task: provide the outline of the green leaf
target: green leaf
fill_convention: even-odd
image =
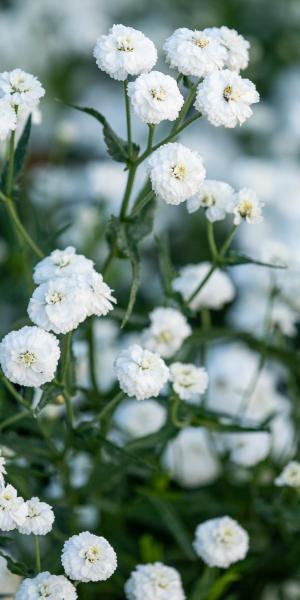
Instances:
[[[286,269],[286,266],[283,265],[273,264],[257,260],[250,257],[249,256],[231,251],[227,255],[224,259],[221,260],[221,264],[233,266],[237,265],[246,264],[254,264],[260,266],[271,268],[280,269]]]
[[[186,557],[190,560],[194,561],[196,559],[189,536],[184,525],[171,504],[164,500],[161,500],[160,498],[148,495],[148,500],[153,504],[157,511],[161,519],[176,541]]]
[[[28,118],[23,131],[16,148],[14,158],[14,180],[16,180],[22,171],[25,162],[28,145],[30,137],[31,129],[31,124],[32,120],[30,115]],[[1,176],[0,188],[5,192],[6,186],[8,165],[6,161]]]
[[[4,552],[0,550],[0,556],[1,556],[6,559],[7,563],[7,567],[11,573],[24,577],[27,577],[30,573],[26,566],[22,563],[15,561],[9,556]]]
[[[96,119],[103,127],[104,140],[107,148],[108,153],[112,158],[118,162],[126,163],[129,159],[129,150],[128,143],[117,135],[111,127],[105,117],[99,112],[93,108],[76,106],[77,105],[70,105],[72,108],[90,115]],[[139,151],[139,145],[132,143],[132,154],[131,159],[135,159],[138,155]]]
[[[44,407],[51,402],[59,395],[63,393],[64,388],[62,385],[60,386],[53,383],[49,383],[51,384],[44,384],[42,387],[43,392],[40,400],[38,404],[35,409],[35,415],[39,414]]]

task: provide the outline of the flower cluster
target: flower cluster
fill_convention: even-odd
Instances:
[[[44,95],[45,91],[37,78],[17,68],[9,72],[5,71],[0,74],[0,140],[5,140],[11,132],[15,130],[19,122],[23,122],[26,117],[37,108],[40,100]]]

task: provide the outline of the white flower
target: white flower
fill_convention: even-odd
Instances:
[[[158,431],[166,423],[167,417],[167,413],[166,408],[154,400],[149,399],[142,402],[139,402],[135,400],[128,400],[120,404],[114,415],[114,422],[129,439],[133,439],[149,435]]]
[[[4,72],[0,73],[0,89],[9,99],[12,106],[22,110],[23,109],[32,110],[37,107],[40,99],[44,96],[45,92],[40,82],[36,77],[17,68],[9,72]]]
[[[187,209],[189,213],[194,213],[201,207],[205,209],[205,214],[208,220],[211,222],[222,220],[226,217],[226,214],[232,207],[234,192],[233,188],[225,182],[213,180],[205,180],[199,191],[198,191],[196,195],[188,199],[187,204]]]
[[[185,339],[190,336],[192,331],[185,316],[177,310],[173,308],[168,308],[158,307],[151,312],[149,316],[150,320],[150,327],[143,332],[143,341],[146,348],[159,354],[164,358],[168,358],[174,355],[180,348]]]
[[[162,467],[169,473],[170,477],[184,487],[192,488],[208,484],[214,481],[219,473],[219,465],[212,448],[209,436],[206,430],[199,427],[186,427],[172,440],[168,442],[162,458]]]
[[[76,600],[78,596],[77,595],[76,589],[71,582],[69,582],[67,578],[61,575],[57,576],[53,575],[48,572],[42,572],[32,579],[26,578],[21,584],[16,594],[16,600],[40,600],[44,599],[51,600]]]
[[[7,485],[0,490],[0,530],[5,531],[10,531],[24,524],[27,516],[28,509],[26,504],[22,498],[17,496],[17,490],[11,485]]]
[[[122,390],[129,396],[141,400],[153,397],[157,397],[169,378],[169,369],[159,355],[144,349],[138,345],[133,345],[128,348],[120,352],[117,356],[114,365],[115,372]]]
[[[197,526],[195,533],[195,540],[193,545],[195,550],[198,555],[208,566],[212,567],[227,568],[232,564],[244,559],[249,549],[249,537],[247,532],[234,520],[227,516],[211,519]]]
[[[135,569],[131,574],[125,585],[125,595],[128,600],[185,600],[185,596],[180,576],[176,570],[161,563],[157,562],[152,564],[137,565]]]
[[[6,377],[12,382],[23,386],[38,387],[47,382],[50,382],[54,377],[60,355],[59,343],[57,339],[54,335],[34,326],[25,326],[19,330],[11,332],[5,336],[0,344],[0,361],[1,367]]]
[[[66,541],[63,548],[62,557],[62,564],[66,573],[71,579],[84,582],[97,581],[102,581],[111,577],[117,567],[117,557],[114,550],[107,540],[103,537],[99,537],[87,531],[73,536]]]
[[[123,81],[130,75],[134,76],[149,72],[155,64],[157,60],[157,51],[152,41],[141,32],[133,28],[119,24],[113,26],[107,35],[103,35],[98,38],[93,54],[96,59],[98,67],[116,80]]]
[[[7,472],[5,467],[6,465],[6,460],[4,456],[2,454],[2,450],[0,450],[0,488],[5,486],[5,481],[4,476],[5,476]]]
[[[34,282],[38,284],[45,282],[50,279],[61,277],[67,277],[71,275],[86,275],[94,270],[94,262],[81,255],[77,255],[74,247],[70,246],[63,250],[55,250],[48,256],[35,265],[33,276]]]
[[[244,433],[236,433],[224,434],[220,436],[225,451],[229,453],[230,460],[235,464],[246,467],[250,467],[255,465],[267,457],[271,448],[271,435],[267,432],[246,432]]]
[[[158,124],[163,120],[174,121],[178,116],[181,108],[184,102],[184,98],[180,92],[176,80],[172,77],[157,71],[152,71],[149,73],[140,75],[135,81],[128,84],[128,93],[131,98],[132,105],[136,113],[145,123],[154,124]]]
[[[211,36],[219,40],[221,44],[225,47],[227,53],[224,67],[237,72],[247,67],[249,62],[249,55],[250,43],[241,35],[236,30],[223,26],[219,28],[214,27],[206,29]]]
[[[286,486],[294,488],[300,488],[300,462],[294,461],[290,461],[284,468],[281,474],[275,480],[275,484],[278,486]]]
[[[40,501],[38,497],[33,497],[26,502],[27,507],[28,511],[27,516],[25,521],[19,529],[20,533],[28,535],[32,534],[37,535],[45,535],[51,531],[54,520],[54,515],[52,507],[48,504]]]
[[[209,28],[202,31],[179,28],[165,41],[164,46],[167,61],[172,68],[177,68],[181,74],[202,77],[210,72],[223,67],[226,57],[226,50],[218,38],[210,35]]]
[[[236,72],[227,69],[220,71],[211,73],[198,86],[195,104],[195,108],[206,116],[210,123],[216,127],[221,126],[232,128],[239,124],[244,123],[252,114],[251,104],[259,102],[259,95],[254,85],[250,80],[241,78]]]
[[[262,208],[264,204],[258,199],[256,192],[248,188],[242,188],[236,195],[233,207],[234,219],[234,224],[239,225],[243,220],[250,224],[260,223],[263,219],[262,214]]]
[[[95,315],[100,317],[107,315],[109,311],[113,310],[113,303],[116,303],[116,299],[112,295],[112,291],[104,281],[102,275],[94,271],[88,271],[85,276],[80,278],[85,293],[86,299],[85,298],[87,313],[88,316]]]
[[[63,333],[64,334],[77,328],[79,324],[85,320],[88,314],[88,299],[85,285],[76,276],[72,277],[58,278],[52,279],[39,285],[33,293],[28,306],[28,315],[33,322],[47,331],[51,330],[57,334]]]
[[[204,368],[198,367],[192,364],[186,364],[177,362],[170,365],[170,378],[174,390],[179,396],[183,400],[190,404],[198,405],[200,402],[200,396],[204,393],[207,388],[208,382],[208,376],[207,372]]]
[[[0,141],[5,140],[10,133],[16,129],[17,122],[17,118],[15,110],[11,105],[9,98],[6,96],[0,97]]]
[[[147,161],[147,168],[151,181],[153,189],[157,196],[162,198],[168,204],[177,205],[184,201],[188,198],[197,193],[203,183],[205,176],[205,170],[200,155],[179,143],[170,143],[162,146],[154,152]]]
[[[202,308],[221,309],[226,303],[232,301],[235,295],[235,289],[230,279],[227,274],[217,269],[211,276],[189,305],[194,310],[199,310]],[[192,294],[198,287],[207,275],[211,267],[210,262],[204,262],[193,265],[188,265],[182,268],[178,277],[173,280],[173,289],[181,294],[186,302]]]

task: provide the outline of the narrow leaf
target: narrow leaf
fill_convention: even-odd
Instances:
[[[260,266],[271,268],[280,269],[286,269],[286,266],[282,265],[268,263],[254,259],[246,255],[230,251],[226,257],[226,258],[222,259],[222,264],[226,264],[232,266],[244,264],[254,264]]]
[[[186,557],[190,560],[195,560],[195,555],[192,548],[192,545],[187,532],[184,525],[171,504],[156,497],[149,496],[148,498],[150,502],[154,505],[160,517],[178,544],[181,548]]]
[[[22,171],[25,162],[28,145],[30,137],[32,120],[30,115],[28,118],[21,136],[18,143],[16,147],[14,158],[14,180],[16,180]],[[6,161],[1,175],[1,179],[0,186],[1,190],[5,192],[6,186],[8,167],[8,165]]]

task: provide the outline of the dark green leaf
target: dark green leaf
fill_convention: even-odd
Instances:
[[[0,556],[1,556],[6,559],[8,568],[11,573],[24,577],[26,577],[30,574],[26,566],[22,563],[15,561],[9,556],[4,552],[0,549]]]
[[[226,264],[232,266],[244,264],[254,264],[260,266],[278,269],[283,269],[287,268],[283,265],[273,264],[257,260],[247,256],[247,255],[242,254],[231,251],[227,255],[223,260],[222,258],[221,264]]]
[[[36,408],[35,409],[35,414],[38,414],[45,406],[51,402],[59,395],[63,393],[63,386],[59,386],[55,384],[51,383],[49,384],[45,384],[42,388],[43,392],[40,400]]]
[[[31,128],[31,114],[28,118],[23,131],[16,148],[14,158],[14,180],[16,180],[22,171],[26,157],[27,150],[30,136]],[[0,185],[1,189],[5,192],[6,186],[8,165],[6,161],[1,176],[1,181]]]
[[[192,544],[188,534],[184,525],[171,504],[166,501],[156,497],[148,495],[148,500],[153,504],[156,509],[158,514],[165,525],[172,535],[187,558],[194,561],[196,558],[192,548]]]

